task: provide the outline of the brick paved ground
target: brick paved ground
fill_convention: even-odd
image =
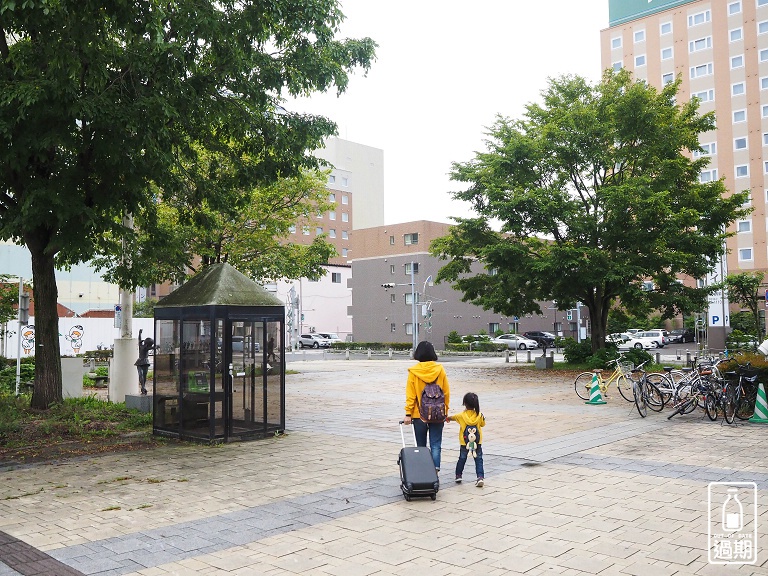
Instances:
[[[314,360],[290,365],[302,374],[288,376],[287,402],[288,434],[282,438],[217,446],[164,447],[151,452],[110,455],[0,471],[0,576],[24,574],[175,575],[413,575],[594,574],[622,576],[768,574],[768,425],[722,426],[697,413],[667,421],[665,412],[643,419],[616,393],[605,406],[587,406],[573,394],[572,377],[554,376],[489,357],[446,363],[456,412],[464,391],[476,391],[488,421],[484,434],[486,485],[478,490],[471,481],[455,486],[452,471],[458,452],[457,426],[446,425],[440,490],[436,503],[428,499],[406,503],[400,493],[396,461],[401,439],[396,422],[402,413],[406,360]],[[761,550],[757,566],[726,567],[707,564],[707,483],[724,480],[757,482],[759,489],[758,528]],[[475,471],[470,461],[463,476],[472,480]]]

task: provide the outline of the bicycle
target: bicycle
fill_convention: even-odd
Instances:
[[[735,411],[733,388],[728,386],[725,381],[710,380],[709,387],[704,397],[705,411],[710,420],[716,421],[720,411],[722,411],[725,421],[729,424],[734,423]]]
[[[668,416],[668,420],[678,414],[687,414],[694,411],[701,401],[702,402],[707,393],[707,388],[700,378],[692,379],[690,386],[690,393],[679,401],[675,403],[675,410]],[[698,376],[698,372],[694,373]]]
[[[639,414],[644,418],[647,416],[647,408],[657,412],[662,411],[664,404],[662,394],[654,383],[649,380],[649,374],[641,368],[647,363],[647,360],[631,371],[634,401]]]
[[[602,376],[603,369],[596,369],[591,372],[584,372],[578,375],[574,381],[574,385],[575,391],[579,398],[585,401],[589,401],[593,376],[597,375],[598,383],[602,395],[607,396],[607,391],[611,383],[615,382],[621,396],[628,402],[634,402],[634,397],[628,376],[634,366],[630,363],[622,363],[623,355],[618,358],[610,361],[607,364],[615,364],[614,370],[608,380],[604,380]]]
[[[748,420],[753,414],[757,395],[758,385],[757,381],[758,375],[749,362],[741,365],[736,358],[730,358],[737,363],[737,370],[726,372],[726,378],[727,386],[733,390],[733,397],[735,416],[742,420]]]

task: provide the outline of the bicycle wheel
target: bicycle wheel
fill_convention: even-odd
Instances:
[[[718,416],[718,404],[716,395],[713,391],[705,395],[705,410],[707,415],[711,421],[716,421]]]
[[[754,413],[757,392],[757,388],[745,384],[742,389],[742,394],[737,406],[735,416],[743,421],[751,418]]]
[[[587,402],[590,398],[591,383],[594,373],[590,372],[585,372],[578,375],[574,382],[574,389],[579,398]]]
[[[693,404],[695,407],[695,400],[689,398],[676,405],[675,410],[668,416],[668,420],[669,420],[676,415],[686,413],[685,411],[688,407],[687,404]]]
[[[664,405],[663,395],[655,384],[645,381],[646,402],[648,407],[655,412],[659,412],[663,409]]]
[[[697,392],[695,392],[687,399],[685,411],[684,410],[683,414],[688,414],[693,412],[698,406],[699,408],[700,403],[703,404],[702,395]]]
[[[657,411],[661,411],[666,403],[672,398],[672,392],[673,390],[671,380],[668,380],[664,374],[660,373],[651,373],[646,375],[646,381],[647,385],[653,385],[649,393],[649,403],[651,408]],[[660,404],[657,409],[655,405],[658,401]]]
[[[736,407],[736,401],[734,389],[729,384],[724,391],[723,400],[723,406],[724,418],[728,424],[733,424],[735,419]]]
[[[629,379],[624,375],[618,377],[616,384],[619,391],[621,395],[626,401],[630,402],[634,402],[633,386]]]
[[[640,382],[633,382],[634,401],[638,412],[644,419],[647,415],[646,394],[645,392],[642,381]]]

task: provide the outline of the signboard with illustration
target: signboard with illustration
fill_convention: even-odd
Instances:
[[[614,26],[627,23],[627,22],[648,16],[652,14],[678,6],[694,2],[696,0],[609,0],[609,26]]]

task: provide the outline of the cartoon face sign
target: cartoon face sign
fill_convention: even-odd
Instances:
[[[35,342],[35,329],[33,325],[27,325],[22,328],[21,333],[21,337],[22,339],[21,344],[25,355],[28,355],[33,350]]]
[[[75,354],[79,353],[79,351],[82,345],[82,338],[84,334],[84,329],[82,325],[75,325],[70,329],[68,334],[65,338],[70,341],[70,344]]]

